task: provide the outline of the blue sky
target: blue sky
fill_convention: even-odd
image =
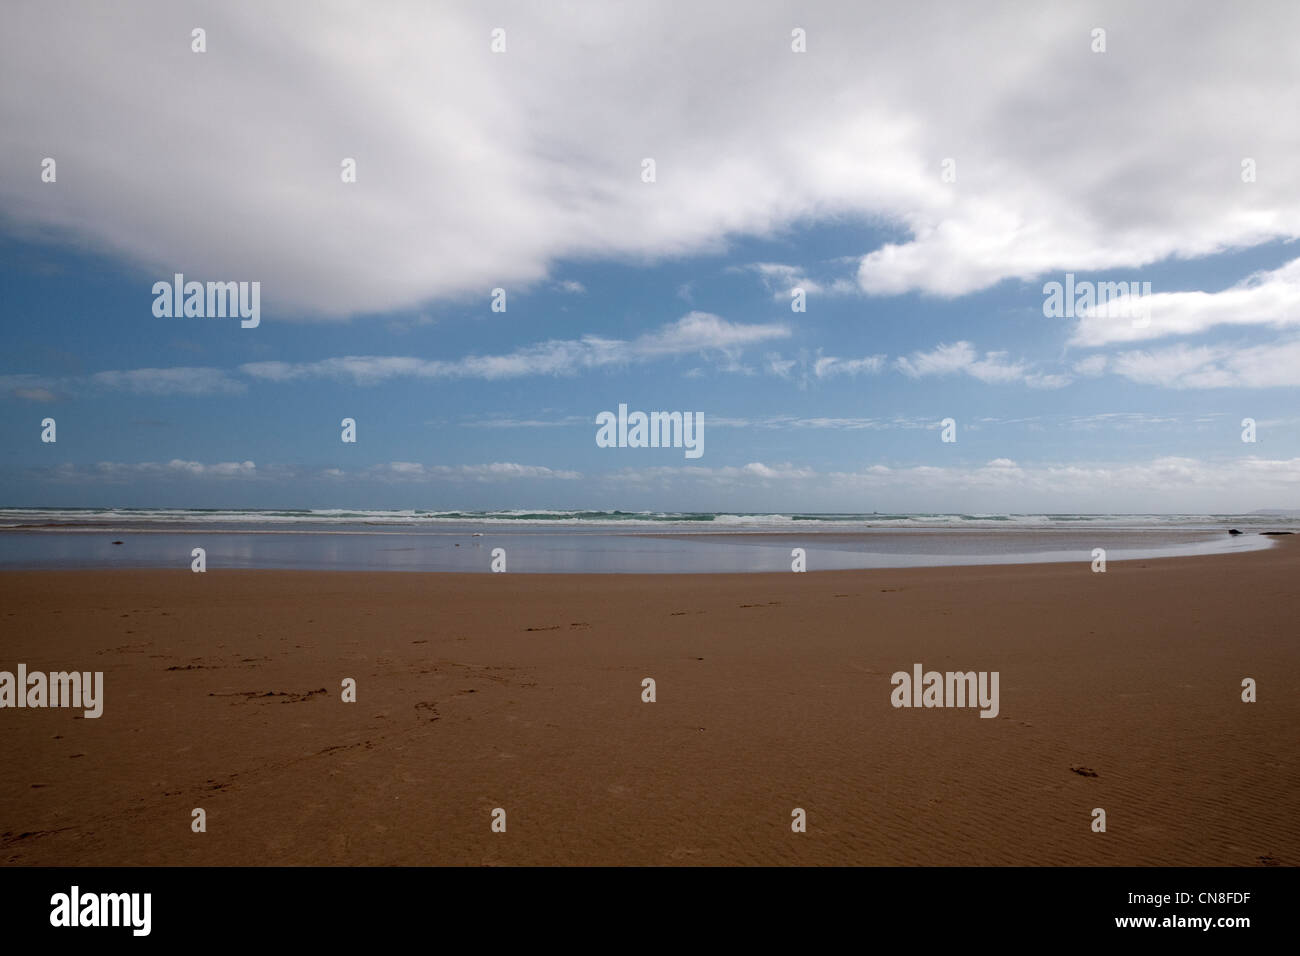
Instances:
[[[1297,100],[1295,57],[1264,56],[1285,30],[1264,20],[1225,19],[1217,33],[1161,22],[1158,11],[1103,5],[1048,15],[995,5],[984,18],[949,12],[931,30],[894,11],[890,43],[855,7],[756,5],[742,28],[719,13],[691,14],[676,35],[671,10],[645,6],[541,20],[528,6],[406,9],[453,48],[434,58],[390,23],[356,27],[329,3],[310,24],[236,3],[184,12],[144,3],[120,24],[92,23],[75,4],[53,15],[20,5],[5,17],[0,184],[0,442],[0,505],[176,507],[527,508],[773,511],[1226,511],[1296,507],[1300,454],[1300,206],[1295,123],[1280,123],[1274,105]],[[689,461],[681,449],[597,448],[595,416],[618,408],[704,413],[705,455]],[[230,318],[154,316],[152,286],[178,272],[188,279],[261,282],[261,325],[246,329]],[[1072,273],[1077,280],[1150,282],[1150,324],[1102,314],[1045,318],[1043,286]],[[489,31],[503,23],[511,42],[503,55],[489,52]],[[808,53],[790,51],[790,29],[806,26]],[[340,158],[357,158],[357,182],[340,181]],[[1166,74],[1194,48],[1202,69]],[[209,48],[193,53],[190,28],[203,23]],[[358,442],[340,442],[342,418],[356,419]],[[43,418],[57,420],[57,443],[40,442]],[[940,441],[940,420],[957,420],[957,442]],[[1096,24],[1107,23],[1107,50],[1091,50]],[[41,181],[43,158],[57,159],[57,181]],[[491,289],[506,290],[506,312],[491,311]],[[791,311],[791,289],[805,289],[806,312]],[[656,158],[656,182],[640,178],[645,156]],[[1245,417],[1256,420],[1257,441],[1241,441]],[[1243,158],[1258,164],[1257,179],[1242,181]],[[956,156],[956,182],[940,172]]]

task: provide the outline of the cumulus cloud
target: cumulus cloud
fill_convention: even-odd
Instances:
[[[1300,326],[1300,258],[1274,270],[1254,273],[1235,285],[1218,292],[1191,291],[1142,295],[1143,315],[1149,309],[1149,321],[1135,322],[1128,306],[1131,297],[1122,296],[1105,306],[1090,308],[1079,319],[1070,340],[1073,345],[1095,347],[1179,335],[1192,335],[1223,325],[1260,325],[1278,329]]]
[[[887,295],[916,290],[948,297],[1050,271],[1133,267],[1171,256],[1190,257],[1300,235],[1300,127],[1277,117],[1298,95],[1293,39],[1300,30],[1300,7],[1279,3],[1253,18],[1215,1],[1033,6],[1018,3],[820,4],[806,11],[807,54],[789,52],[789,5],[778,2],[537,5],[389,3],[360,17],[346,0],[198,3],[181,24],[167,0],[140,0],[101,17],[94,2],[9,4],[0,45],[0,200],[14,226],[75,238],[142,268],[141,312],[148,314],[148,282],[180,267],[199,280],[261,280],[264,317],[339,317],[393,310],[547,280],[555,262],[598,259],[642,261],[720,250],[736,236],[769,236],[798,223],[853,219],[881,224],[895,239],[879,249],[861,249],[857,280],[864,292]],[[190,53],[188,28],[201,21],[208,32],[208,53]],[[39,161],[49,155],[60,163],[57,186],[39,182]],[[1092,53],[1089,32],[1100,22],[1110,31],[1108,52]],[[1242,184],[1238,163],[1247,155],[1258,161],[1257,182]],[[507,28],[508,52],[489,53],[489,30]],[[357,182],[339,181],[343,158],[357,160]],[[656,183],[639,178],[644,157],[657,160]],[[942,182],[941,162],[955,159],[957,182]]]

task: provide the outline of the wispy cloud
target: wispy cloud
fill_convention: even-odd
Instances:
[[[614,486],[682,491],[692,488],[723,489],[735,493],[781,481],[802,500],[867,501],[881,504],[923,496],[954,511],[1006,511],[1059,510],[1058,501],[1070,501],[1078,512],[1111,513],[1116,495],[1123,495],[1133,511],[1167,512],[1170,498],[1176,496],[1190,509],[1203,509],[1207,513],[1243,512],[1275,502],[1292,502],[1300,487],[1300,459],[1230,458],[1214,460],[1167,456],[1138,461],[1073,463],[1045,462],[1023,463],[1004,457],[951,466],[875,464],[856,471],[818,470],[789,463],[715,467],[668,466],[627,469],[598,477]]]
[[[829,356],[817,358],[813,364],[813,373],[818,378],[826,378],[843,375],[852,376],[863,374],[877,374],[885,367],[886,355],[878,354],[858,359],[847,359]]]
[[[49,403],[59,400],[59,384],[51,378],[32,374],[9,374],[0,376],[0,395],[6,395],[26,401],[41,403]]]
[[[857,358],[846,358],[823,355],[819,348],[814,354],[803,349],[797,356],[787,357],[779,353],[769,353],[764,357],[762,367],[766,373],[798,384],[800,388],[806,388],[815,380],[824,380],[842,376],[853,377],[880,373],[887,365],[887,355],[879,354]]]
[[[725,486],[814,479],[818,475],[813,468],[796,466],[788,462],[770,465],[760,462],[751,462],[741,466],[653,466],[641,468],[627,468],[597,476],[601,481],[614,486],[652,484],[667,488],[677,482]]]
[[[471,465],[429,465],[413,462],[390,462],[373,466],[362,472],[362,477],[394,482],[420,482],[444,480],[459,481],[494,482],[522,479],[574,480],[584,477],[580,472],[569,470],[559,470],[542,466],[505,462]]]
[[[109,388],[125,389],[139,394],[160,395],[180,394],[197,396],[220,394],[238,394],[246,391],[247,385],[220,369],[197,367],[172,367],[168,368],[145,368],[123,371],[104,371],[93,374],[89,379],[93,385]]]
[[[538,375],[570,375],[582,371],[653,361],[694,354],[712,354],[726,362],[735,362],[735,349],[790,336],[790,328],[780,323],[754,324],[734,323],[713,314],[695,311],[656,330],[627,341],[588,334],[579,339],[551,340],[498,355],[473,355],[453,360],[433,360],[396,356],[347,356],[306,363],[258,362],[240,365],[240,371],[254,379],[279,382],[310,378],[327,378],[351,381],[358,385],[373,385],[399,377],[504,379]]]
[[[951,344],[942,344],[930,351],[917,351],[906,357],[900,357],[895,360],[896,367],[907,376],[915,378],[963,373],[988,384],[1020,383],[1033,388],[1060,388],[1070,383],[1071,378],[1064,374],[1048,374],[1032,371],[1026,363],[1010,361],[1005,351],[988,351],[981,355],[970,342],[961,341]]]
[[[594,421],[594,415],[569,415],[555,419],[523,418],[518,417],[500,416],[468,419],[455,423],[462,427],[497,429],[562,427],[580,425],[591,425]],[[425,424],[444,424],[441,422],[426,422]]]
[[[84,483],[92,482],[123,483],[149,478],[162,479],[257,479],[299,483],[310,478],[342,479],[391,483],[449,481],[497,482],[515,480],[575,480],[583,477],[580,472],[543,466],[506,462],[478,464],[448,465],[393,461],[353,471],[335,467],[313,471],[298,465],[275,464],[259,467],[253,461],[209,463],[180,459],[166,461],[129,463],[104,461],[88,465],[66,463],[42,470],[56,481]]]
[[[53,480],[68,482],[100,481],[110,483],[132,482],[145,478],[180,479],[249,479],[263,477],[285,476],[287,472],[283,468],[260,472],[253,461],[208,463],[179,459],[173,459],[168,461],[131,463],[104,461],[89,465],[65,463],[50,469]]]
[[[802,289],[807,296],[859,294],[860,290],[855,280],[848,276],[835,277],[828,280],[816,280],[803,268],[781,263],[761,262],[735,268],[736,271],[746,271],[758,275],[764,286],[777,300],[790,300],[795,289]]]
[[[1300,339],[1293,339],[1273,344],[1239,347],[1224,344],[1196,346],[1178,345],[1152,351],[1129,351],[1120,353],[1108,359],[1108,369],[1136,383],[1172,388],[1189,389],[1295,387],[1300,385]]]

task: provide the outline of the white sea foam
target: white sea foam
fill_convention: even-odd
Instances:
[[[850,514],[623,512],[543,509],[521,509],[486,511],[347,509],[256,510],[0,508],[0,529],[51,529],[78,527],[163,527],[167,526],[298,527],[321,531],[380,526],[411,529],[468,525],[524,527],[563,527],[595,530],[641,528],[672,532],[752,532],[796,530],[800,533],[868,531],[906,528],[960,530],[1065,530],[1091,527],[1124,530],[1177,529],[1219,531],[1229,527],[1288,530],[1300,526],[1300,519],[1293,515],[1261,514],[1233,515],[1027,514],[978,513],[974,514]]]

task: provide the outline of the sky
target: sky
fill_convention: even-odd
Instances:
[[[130,3],[17,2],[0,18],[0,506],[503,509],[832,512],[1232,512],[1300,506],[1300,64],[1294,53],[1300,9],[1293,3],[554,3]],[[690,459],[681,448],[599,447],[595,417],[618,408],[703,415],[703,455]],[[154,284],[257,281],[260,319],[156,314]],[[1134,296],[1048,314],[1049,285],[1132,284]]]

